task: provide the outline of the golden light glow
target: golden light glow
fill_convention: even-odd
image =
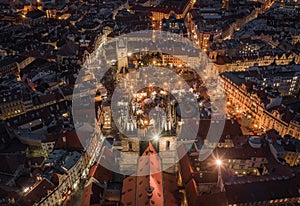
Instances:
[[[153,138],[153,140],[157,141],[158,139],[159,141],[159,135],[154,135]]]
[[[216,165],[219,166],[223,165],[222,164],[222,161],[219,159],[216,160]]]
[[[30,189],[31,188],[27,187],[22,191],[25,193],[29,191]]]

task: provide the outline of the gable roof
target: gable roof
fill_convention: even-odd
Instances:
[[[122,194],[122,204],[125,205],[161,205],[161,206],[165,205],[172,206],[178,205],[178,191],[177,187],[176,176],[168,174],[162,172],[161,164],[161,160],[155,149],[150,142],[148,147],[147,147],[138,161],[138,166],[137,173],[133,174],[137,176],[132,176],[125,178],[123,183]]]
[[[49,181],[49,180],[45,178],[37,184],[30,192],[26,194],[18,201],[18,205],[25,206],[30,206],[40,202],[41,201],[43,197],[47,196],[48,192],[54,190],[55,188],[54,184]]]
[[[70,132],[66,132],[62,135],[60,136],[56,142],[54,149],[65,149],[71,151],[81,151],[84,149],[82,144],[75,130]]]
[[[84,188],[82,195],[81,204],[81,205],[85,206],[86,205],[93,205],[98,203],[100,205],[104,191],[104,189],[100,187],[100,186],[95,183],[91,183],[91,184]]]

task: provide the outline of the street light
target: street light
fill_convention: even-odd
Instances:
[[[216,161],[216,165],[218,166],[222,166],[222,160],[218,159]]]
[[[30,189],[31,188],[27,187],[22,191],[25,193],[29,191]]]
[[[158,141],[159,139],[159,135],[154,135],[153,138],[153,140]]]

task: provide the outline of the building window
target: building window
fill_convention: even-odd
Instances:
[[[166,144],[166,150],[170,150],[170,141],[167,141]]]

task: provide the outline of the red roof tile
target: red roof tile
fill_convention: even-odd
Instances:
[[[260,182],[240,184],[225,185],[226,195],[228,200],[228,204],[236,204],[256,202],[263,201],[267,201],[277,199],[287,198],[294,197],[299,197],[298,190],[296,186],[295,179],[291,179],[289,180],[275,180]]]
[[[198,195],[199,197],[199,193],[198,186],[195,180],[193,179],[191,179],[185,186],[187,200],[188,200],[189,205],[194,206],[198,206],[197,201],[196,202]]]
[[[137,206],[142,205],[168,205],[172,206],[174,205],[178,205],[178,194],[176,178],[175,176],[164,174],[161,171],[161,160],[151,143],[150,142],[148,147],[139,159],[138,163],[138,167],[137,176],[132,176],[125,179],[123,183],[122,194],[122,205],[135,205]]]
[[[19,205],[26,206],[30,206],[40,202],[42,198],[46,196],[47,195],[49,190],[51,191],[55,189],[55,186],[49,180],[45,179],[44,179],[38,183],[30,192],[25,195],[18,201]]]
[[[54,149],[65,149],[71,151],[82,151],[84,149],[82,144],[80,140],[77,135],[76,131],[72,131],[70,132],[66,132],[61,136],[60,136],[56,142]]]
[[[137,181],[138,186],[137,187],[137,205],[163,205],[163,189],[162,180],[163,178],[161,170],[161,161],[156,151],[150,142],[149,145],[140,158],[138,162]],[[147,191],[152,189],[152,196],[153,197],[149,198]]]
[[[226,206],[228,205],[227,202],[226,196],[224,192],[218,192],[220,193],[208,194],[204,194],[200,196],[199,196],[194,200],[196,201],[191,204],[193,206],[193,205],[197,206],[200,205],[207,206]]]
[[[90,170],[89,177],[93,177],[101,183],[105,183],[109,182],[112,178],[113,177],[113,173],[112,171],[107,169],[101,165],[95,165],[90,168]]]
[[[91,183],[91,184],[84,188],[82,195],[81,204],[82,206],[95,205],[101,205],[100,203],[102,199],[101,196],[103,196],[104,190],[104,189],[99,186],[95,183]]]

